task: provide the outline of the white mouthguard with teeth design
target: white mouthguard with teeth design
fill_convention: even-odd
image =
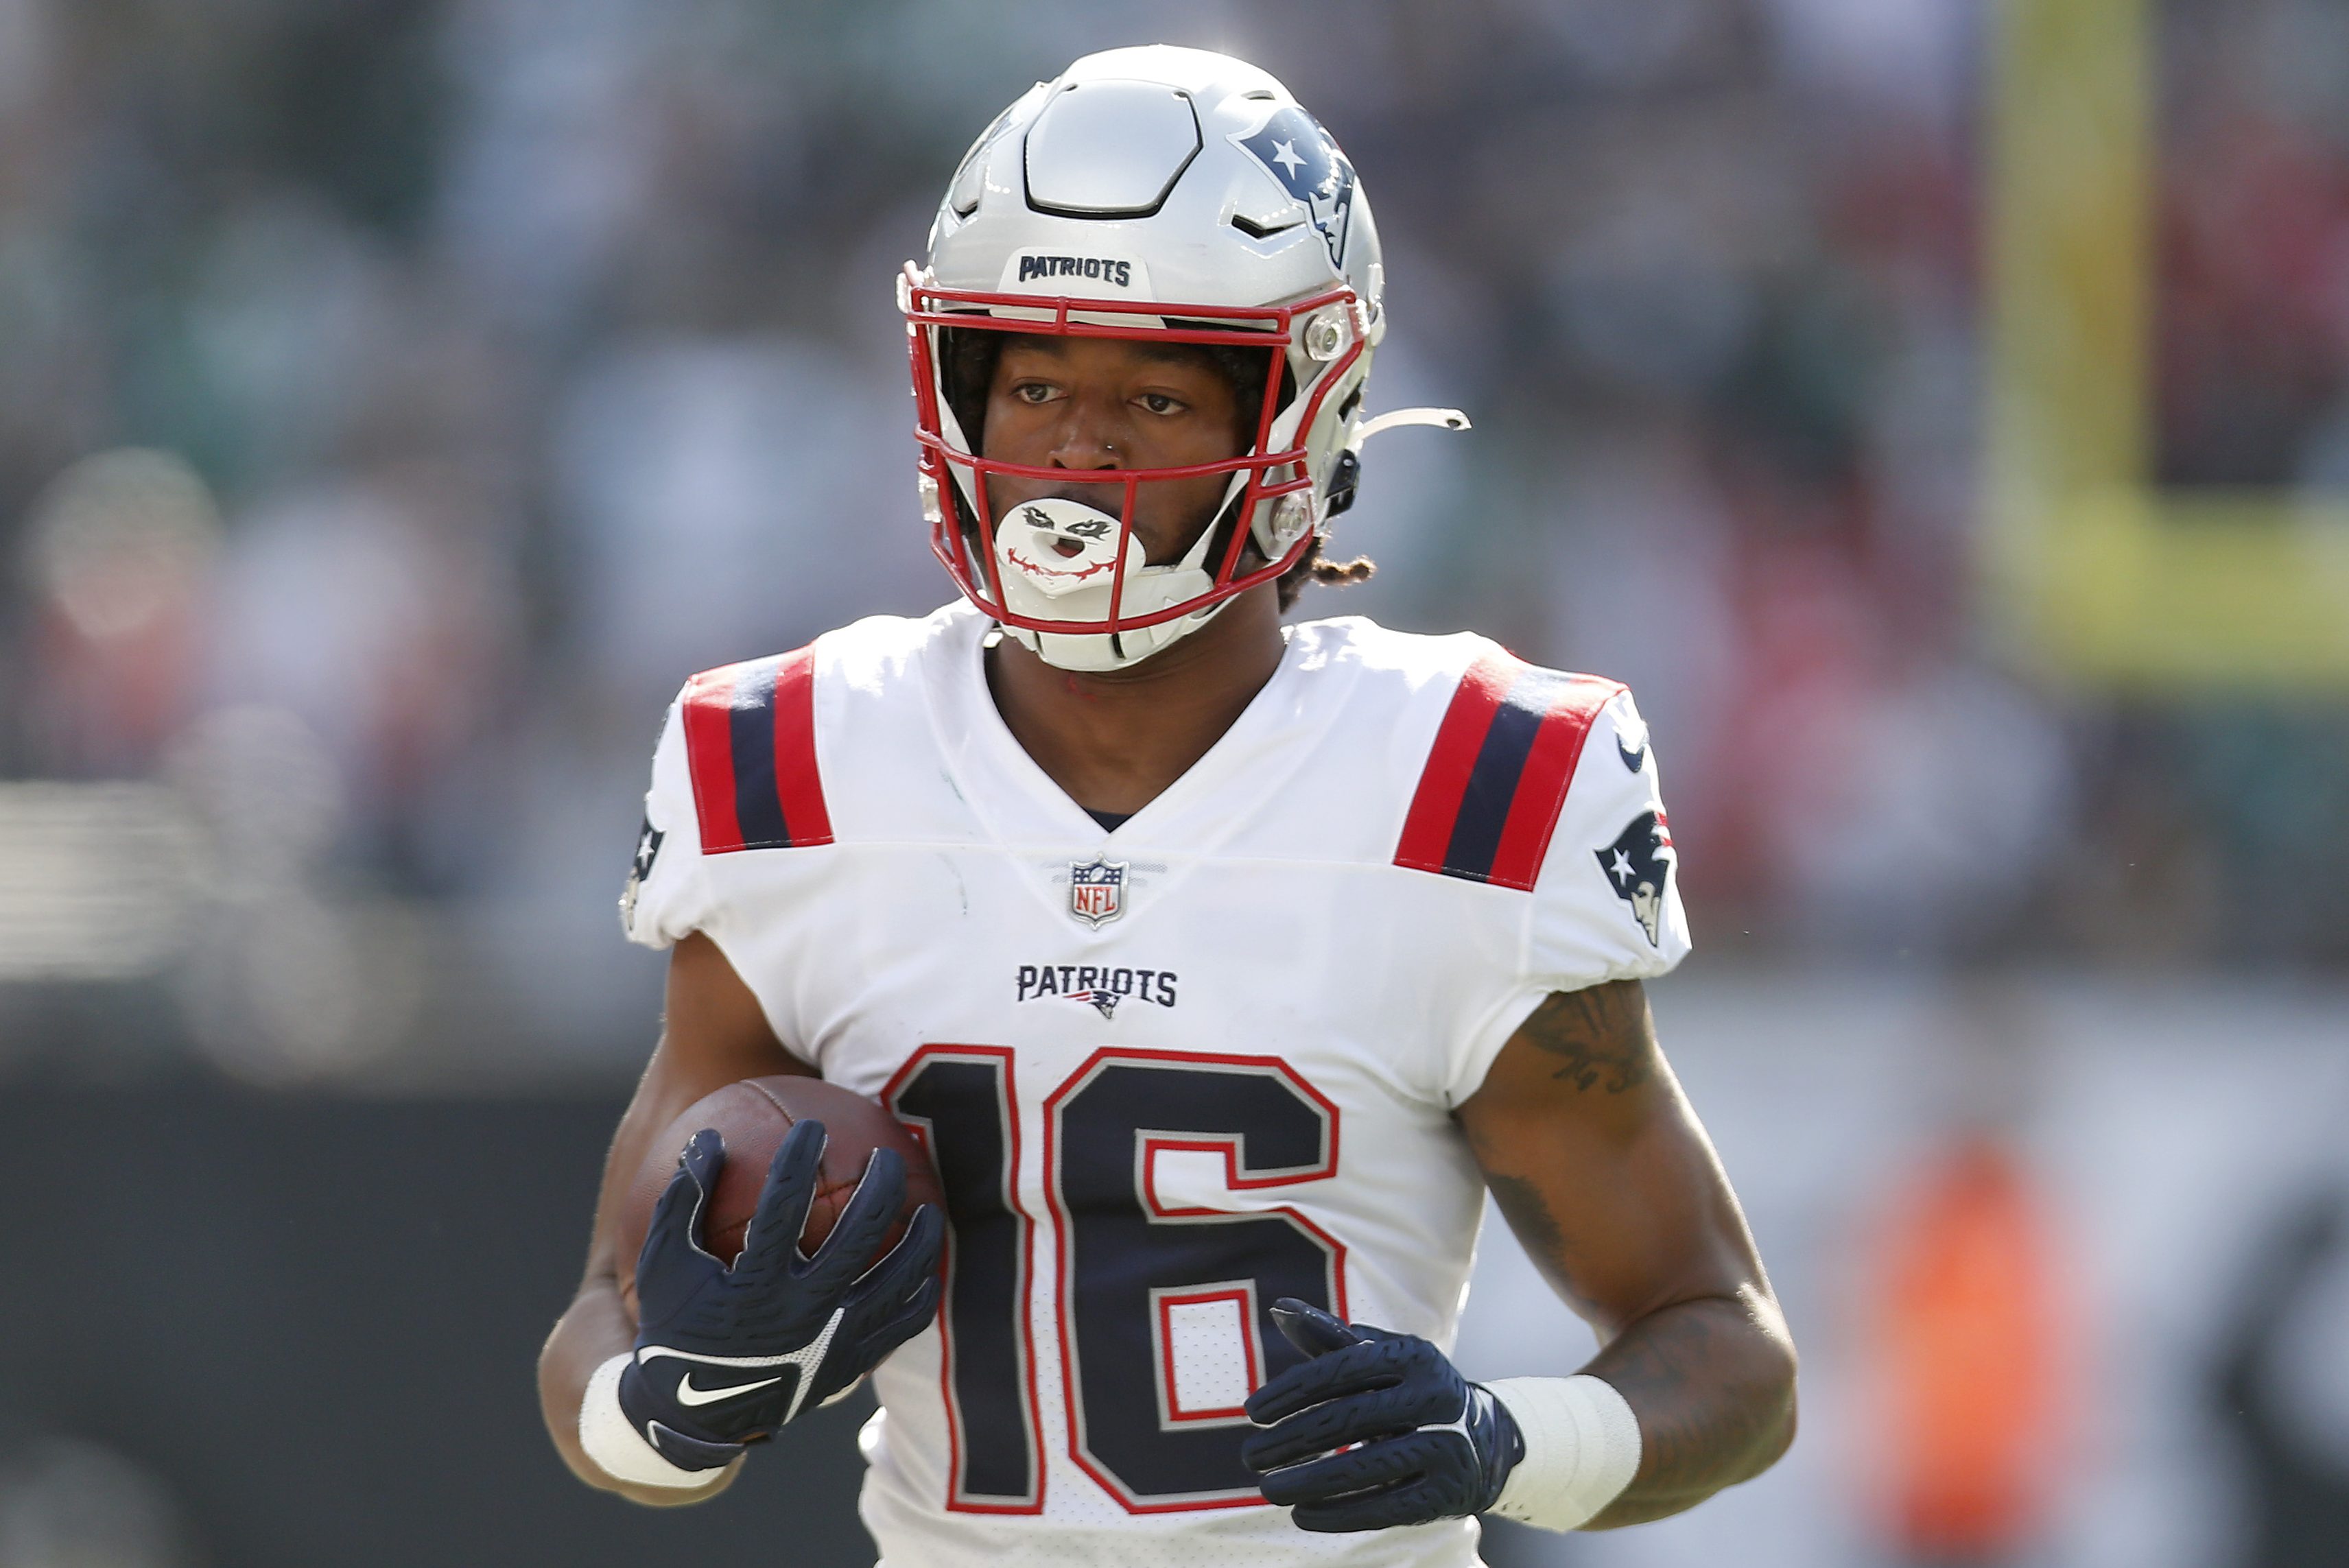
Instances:
[[[1201,564],[1215,531],[1206,529],[1180,562],[1152,566],[1141,539],[1128,534],[1121,560],[1117,518],[1077,501],[1048,497],[1012,507],[997,527],[995,552],[1005,605],[1016,614],[1048,621],[1106,624],[1120,578],[1124,583],[1119,606],[1122,618],[1149,615],[1208,593],[1214,581]],[[1119,632],[1051,633],[1006,625],[1008,634],[1058,668],[1102,672],[1129,665],[1211,619],[1220,603],[1149,626],[1127,626]]]
[[[1116,577],[1120,525],[1118,519],[1077,501],[1048,497],[1014,507],[998,527],[997,554],[1008,584],[1016,581],[1055,601],[1090,589],[1098,591],[1105,612],[1109,591]],[[1140,541],[1128,537],[1126,552],[1128,574],[1142,567],[1144,552]]]

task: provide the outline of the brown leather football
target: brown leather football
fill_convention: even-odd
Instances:
[[[873,1150],[885,1147],[895,1150],[905,1163],[906,1191],[902,1215],[881,1249],[894,1245],[913,1211],[924,1202],[943,1205],[942,1192],[928,1154],[912,1134],[877,1102],[823,1079],[780,1074],[738,1081],[706,1096],[678,1117],[657,1138],[621,1199],[617,1241],[622,1295],[632,1317],[636,1314],[635,1267],[656,1203],[678,1168],[678,1156],[695,1131],[713,1128],[724,1138],[725,1158],[711,1201],[703,1216],[702,1246],[730,1266],[739,1253],[772,1157],[797,1119],[812,1119],[824,1126],[827,1140],[817,1187],[801,1238],[801,1250],[810,1254],[823,1242],[859,1181]]]

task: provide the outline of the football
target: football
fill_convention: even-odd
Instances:
[[[730,1266],[738,1255],[773,1156],[796,1121],[809,1118],[823,1123],[827,1140],[816,1189],[801,1237],[802,1253],[812,1253],[827,1236],[862,1177],[870,1155],[880,1147],[895,1150],[905,1161],[906,1192],[900,1218],[881,1249],[894,1245],[913,1212],[924,1202],[943,1204],[942,1191],[927,1152],[907,1130],[876,1101],[824,1080],[803,1076],[780,1075],[740,1080],[704,1097],[674,1119],[657,1139],[622,1198],[617,1242],[623,1299],[635,1315],[635,1264],[660,1195],[677,1170],[678,1155],[695,1132],[707,1127],[721,1133],[726,1157],[702,1221],[702,1245]]]

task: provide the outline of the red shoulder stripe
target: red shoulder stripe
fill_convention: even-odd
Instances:
[[[744,847],[735,808],[731,741],[731,693],[740,665],[698,673],[688,681],[682,703],[682,717],[703,853],[729,852]]]
[[[1600,710],[1624,687],[1615,682],[1583,676],[1571,679],[1555,695],[1526,758],[1487,878],[1496,884],[1530,891],[1537,881],[1592,725]]]
[[[818,766],[815,747],[813,653],[812,645],[785,656],[778,669],[774,688],[775,776],[785,820],[790,824],[790,841],[795,848],[833,843],[833,840]]]
[[[1497,653],[1481,659],[1463,677],[1431,750],[1395,855],[1397,865],[1527,891],[1535,884],[1593,719],[1622,686],[1614,682],[1545,670]]]
[[[805,647],[792,654],[698,674],[688,685],[683,705],[684,725],[704,854],[752,849],[807,847],[833,842],[814,744],[812,650]]]
[[[1464,676],[1441,724],[1413,801],[1398,847],[1395,864],[1412,869],[1439,872],[1444,871],[1445,853],[1478,753],[1519,662],[1502,654],[1481,659]]]

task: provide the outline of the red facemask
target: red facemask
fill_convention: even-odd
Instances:
[[[1235,307],[947,290],[930,284],[909,263],[900,286],[916,404],[919,480],[935,552],[968,600],[1033,647],[1040,635],[1067,655],[1067,668],[1112,668],[1147,655],[1239,593],[1280,576],[1305,556],[1324,514],[1301,434],[1311,428],[1325,399],[1365,351],[1367,318],[1352,290],[1342,286],[1278,307]],[[1115,517],[1062,501],[1026,521],[1059,554],[1040,556],[1003,532],[1022,523],[993,515],[986,481],[992,475],[1064,484],[1071,471],[994,460],[971,452],[941,393],[938,344],[945,329],[1240,347],[1283,355],[1300,382],[1299,409],[1285,405],[1278,359],[1256,413],[1254,438],[1239,457],[1181,467],[1110,470],[1123,497]],[[1178,563],[1146,567],[1132,526],[1142,485],[1210,476],[1232,476],[1216,521]]]

